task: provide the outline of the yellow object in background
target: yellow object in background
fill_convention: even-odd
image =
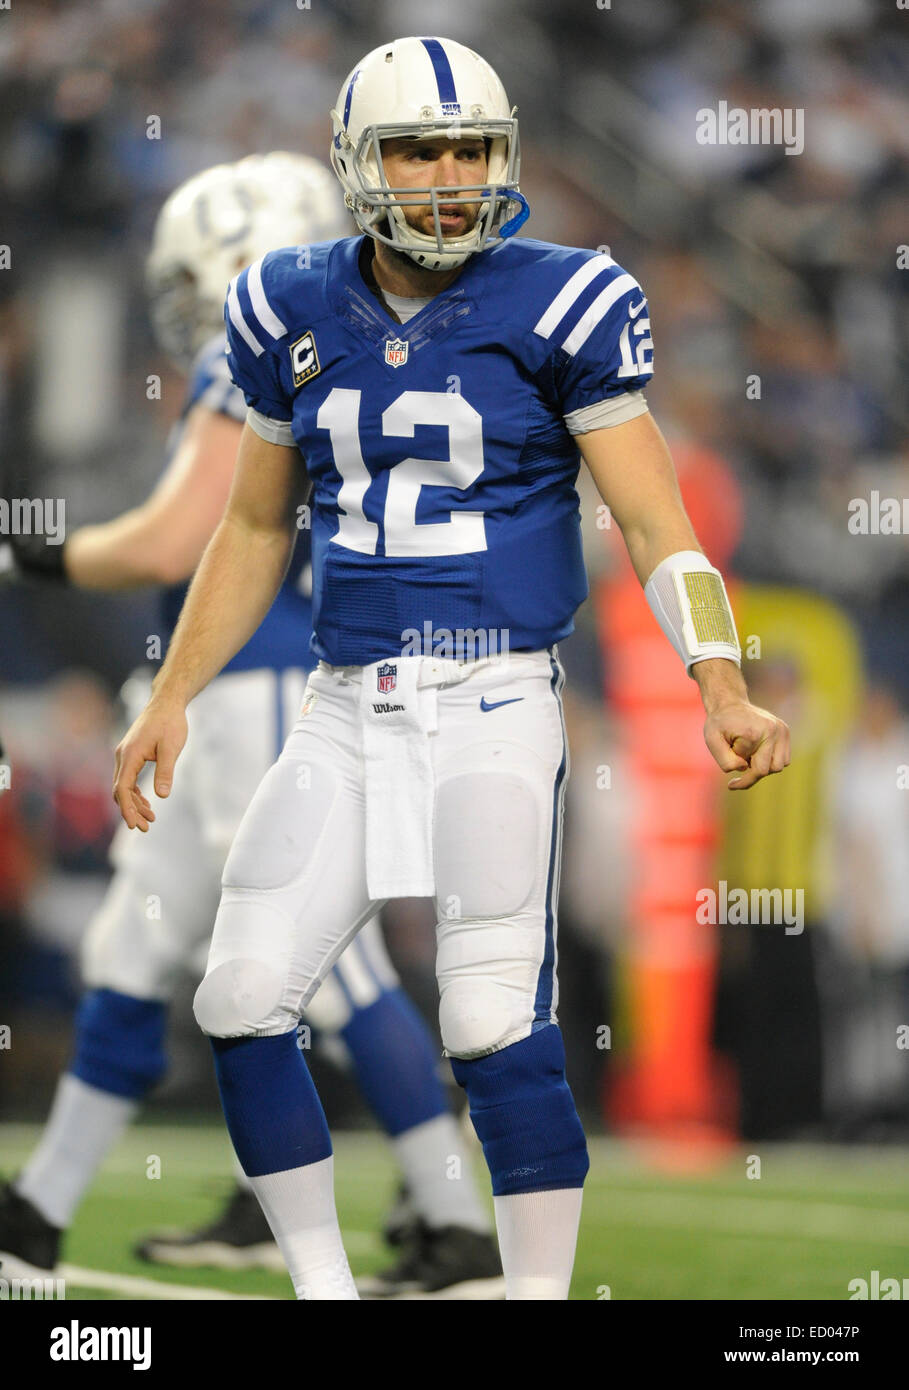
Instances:
[[[818,920],[827,910],[832,882],[830,859],[830,782],[841,751],[856,719],[863,681],[861,656],[855,627],[850,617],[832,601],[808,590],[743,584],[736,587],[736,616],[743,652],[743,668],[752,701],[785,719],[792,731],[792,762],[782,774],[769,777],[745,793],[726,796],[723,836],[718,857],[718,877],[738,888],[803,888],[806,921]]]

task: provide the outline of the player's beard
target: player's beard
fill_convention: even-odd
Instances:
[[[415,272],[421,277],[427,277],[426,284],[434,284],[439,276],[451,272],[451,268],[437,270],[416,266],[412,255],[396,246],[386,242],[383,248],[383,255],[387,256],[398,270],[412,280]],[[450,233],[447,239],[454,239],[466,235],[475,228],[480,215],[480,203],[460,205],[466,215],[462,227]],[[431,208],[420,207],[417,211],[427,214],[428,231],[422,226],[406,219],[409,228],[430,237],[435,241],[435,235]],[[384,218],[377,228],[390,238],[390,218]],[[447,238],[443,232],[443,242]],[[436,292],[434,287],[430,292]]]
[[[452,202],[449,207],[456,210],[460,217],[459,225],[448,229],[442,228],[442,236],[443,240],[460,238],[469,234],[475,228],[480,212],[480,201],[473,203]],[[409,208],[402,204],[406,221],[412,230],[435,239],[435,221],[432,208],[421,205]],[[440,219],[444,214],[445,203],[439,206]]]

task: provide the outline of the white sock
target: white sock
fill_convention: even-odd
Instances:
[[[331,1301],[359,1299],[343,1246],[335,1208],[333,1189],[333,1156],[293,1169],[251,1178],[250,1185],[255,1192],[288,1267],[298,1300]]]
[[[437,1229],[453,1225],[491,1234],[491,1224],[477,1189],[471,1164],[465,1154],[457,1123],[451,1114],[442,1114],[395,1137],[392,1142],[415,1207],[430,1227]]]
[[[506,1301],[546,1300],[567,1301],[574,1259],[581,1208],[582,1188],[571,1188],[494,1197],[495,1212],[501,1257],[506,1281]]]
[[[67,1072],[59,1079],[52,1107],[39,1144],[14,1184],[15,1190],[33,1204],[50,1224],[67,1229],[84,1194],[107,1155],[140,1108],[138,1102],[93,1087]]]
[[[233,1168],[235,1180],[238,1185],[248,1192],[253,1192],[252,1182],[245,1173],[235,1153],[233,1156]]]

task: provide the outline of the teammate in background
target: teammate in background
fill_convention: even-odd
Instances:
[[[562,676],[556,649],[586,591],[575,485],[581,453],[622,534],[658,619],[702,689],[708,749],[742,790],[789,761],[786,725],[750,704],[739,667],[740,650],[722,580],[701,552],[679,497],[670,457],[641,392],[652,371],[647,302],[638,284],[606,255],[511,237],[530,212],[518,188],[518,127],[496,74],[477,54],[450,40],[402,38],[373,51],[348,76],[333,114],[332,160],[363,236],[317,245],[302,269],[293,248],[272,252],[233,280],[226,300],[230,367],[250,406],[229,505],[197,572],[149,705],[118,748],[114,791],[126,825],[147,832],[156,814],[136,780],[146,761],[156,761],[155,793],[167,796],[186,735],[186,707],[255,630],[280,584],[293,542],[294,499],[306,477],[312,484],[315,670],[299,721],[251,804],[229,853],[206,976],[195,996],[195,1016],[212,1043],[231,1140],[265,1210],[300,1299],[347,1300],[357,1297],[335,1218],[330,1137],[294,1028],[339,954],[389,896],[436,896],[441,1034],[489,1165],[509,1300],[567,1299],[588,1161],[584,1136],[568,1085],[556,1012],[556,907],[566,753],[559,699]],[[305,791],[296,782],[301,762],[312,771]]]
[[[32,1277],[55,1268],[63,1233],[108,1152],[166,1069],[165,1030],[168,1001],[183,970],[203,971],[224,860],[243,812],[298,714],[309,668],[312,605],[309,530],[301,526],[285,577],[261,626],[192,708],[192,729],[179,788],[167,804],[155,837],[131,837],[122,826],[111,853],[115,871],[103,905],[85,935],[83,962],[86,991],[78,1012],[74,1056],[60,1083],[42,1140],[16,1181],[0,1193],[0,1255],[4,1273]],[[59,561],[58,577],[84,589],[126,589],[145,584],[162,584],[161,633],[170,636],[190,577],[227,501],[246,406],[228,374],[221,311],[229,276],[274,245],[296,242],[302,258],[309,243],[347,230],[337,183],[321,163],[301,156],[274,153],[207,170],[173,193],[158,218],[148,270],[152,315],[161,344],[188,375],[188,391],[163,478],[145,504],[107,523],[78,529],[61,548],[20,544],[15,556],[24,571]],[[418,1220],[397,1266],[365,1285],[374,1296],[495,1298],[504,1292],[495,1243],[437,1073],[435,1047],[420,1015],[403,993],[374,917],[334,969],[304,1022],[342,1040],[363,1093],[391,1138]],[[139,1252],[162,1263],[283,1266],[255,1194],[244,1184],[212,1227],[176,1240],[149,1240]],[[133,681],[133,703],[144,706],[149,682]],[[452,1159],[461,1166],[461,1181],[450,1181]]]

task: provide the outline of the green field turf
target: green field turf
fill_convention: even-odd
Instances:
[[[848,1281],[877,1269],[883,1277],[909,1277],[909,1166],[906,1151],[756,1146],[762,1177],[749,1180],[744,1149],[698,1170],[679,1156],[604,1140],[593,1140],[572,1299],[663,1300],[848,1299]],[[274,1299],[291,1297],[289,1279],[265,1272],[225,1273],[211,1269],[186,1271],[146,1265],[130,1253],[135,1240],[162,1226],[190,1227],[212,1217],[230,1186],[230,1156],[221,1127],[150,1124],[131,1129],[107,1163],[80,1211],[62,1257],[67,1264],[96,1271]],[[354,1274],[375,1270],[389,1259],[378,1232],[394,1190],[395,1172],[389,1150],[379,1137],[358,1132],[335,1134],[338,1207]],[[0,1170],[8,1176],[21,1164],[38,1136],[37,1126],[0,1126]],[[134,1298],[135,1292],[83,1288],[69,1280],[67,1298]],[[145,1176],[152,1155],[160,1159],[160,1179]],[[480,1159],[477,1167],[484,1186],[488,1181]]]

